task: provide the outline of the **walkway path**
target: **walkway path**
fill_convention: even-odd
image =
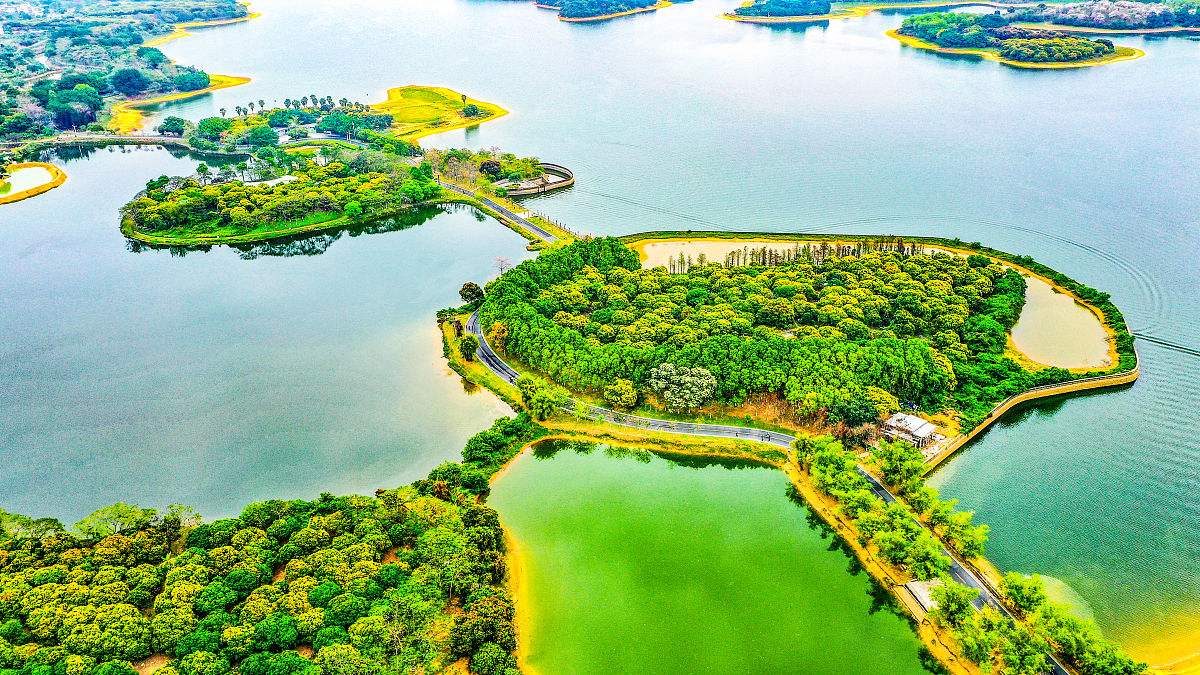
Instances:
[[[619,426],[697,436],[741,439],[769,444],[791,450],[796,437],[778,432],[752,428],[657,419],[630,415],[569,398],[563,409],[571,413],[580,408],[608,422]],[[998,599],[993,588],[982,579],[979,574],[965,565],[948,548],[942,547],[942,554],[950,559],[949,574],[960,583],[980,592],[973,605],[981,610],[986,604],[1001,612],[1011,620],[1016,620]],[[514,384],[521,374],[503,361],[488,344],[479,321],[479,315],[476,311],[468,319],[466,329],[477,337],[479,345],[476,355],[480,362],[505,381]],[[868,483],[871,491],[884,502],[900,502],[882,482],[859,464],[857,470]],[[1056,675],[1069,675],[1055,657],[1049,656],[1050,672]],[[924,530],[925,525],[914,519]]]

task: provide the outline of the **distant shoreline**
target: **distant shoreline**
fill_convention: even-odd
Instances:
[[[589,17],[564,17],[560,15],[558,20],[571,23],[579,23],[601,21],[644,12],[650,12],[670,6],[673,3],[669,0],[660,0],[653,5],[646,7],[633,9],[620,12]],[[537,5],[540,7],[547,8],[560,9],[544,5]]]
[[[1135,48],[1117,47],[1113,53],[1102,58],[1067,62],[1022,62],[1004,58],[993,52],[980,49],[954,48],[942,47],[913,37],[900,34],[898,28],[884,32],[887,36],[897,40],[909,47],[945,54],[962,55],[974,55],[1009,66],[1030,69],[1067,69],[1103,65],[1140,58],[1145,55],[1144,51]]]

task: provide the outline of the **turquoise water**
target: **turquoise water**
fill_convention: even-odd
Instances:
[[[1184,38],[1120,38],[1117,42],[1148,51],[1143,59],[1098,68],[1039,72],[913,50],[883,35],[901,16],[880,14],[798,28],[746,26],[713,18],[736,3],[702,0],[596,25],[568,25],[527,4],[478,0],[347,0],[340,2],[261,0],[259,20],[201,31],[163,47],[170,58],[215,72],[254,77],[251,83],[167,108],[192,120],[245,102],[316,94],[378,102],[388,87],[409,84],[445,85],[513,111],[478,128],[429,138],[426,145],[496,146],[571,166],[579,185],[526,203],[575,228],[604,235],[662,228],[939,234],[1026,254],[1113,295],[1134,330],[1176,344],[1200,348],[1200,309],[1197,305],[1200,195],[1193,181],[1200,159],[1200,44]],[[115,208],[146,179],[190,165],[159,150],[98,154],[68,166],[68,183],[36,199],[0,208],[1,382],[0,442],[14,467],[1,486],[11,508],[75,516],[120,497],[160,503],[180,495],[213,515],[256,496],[371,489],[421,474],[496,413],[496,405],[468,395],[440,366],[431,312],[454,301],[461,282],[489,278],[494,256],[520,257],[522,242],[507,230],[459,212],[404,231],[338,239],[323,256],[243,260],[227,249],[177,258],[166,252],[130,253],[116,231]],[[1196,357],[1143,340],[1141,380],[1132,388],[1043,405],[986,435],[933,477],[938,488],[992,526],[991,558],[998,566],[1062,578],[1090,604],[1106,634],[1150,658],[1170,641],[1200,643],[1200,487],[1200,446],[1192,430],[1200,398]]]

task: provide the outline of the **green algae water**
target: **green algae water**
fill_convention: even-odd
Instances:
[[[517,542],[521,571],[517,600],[527,664],[538,675],[574,675],[718,673],[820,673],[828,675],[903,675],[923,673],[917,654],[921,644],[887,592],[876,585],[808,510],[786,498],[787,479],[774,468],[685,467],[644,451],[548,440],[516,460],[495,484],[489,501]]]

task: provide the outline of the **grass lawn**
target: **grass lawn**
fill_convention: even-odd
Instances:
[[[503,116],[508,112],[499,106],[467,97],[465,104],[462,94],[446,88],[411,85],[389,89],[386,101],[370,106],[374,112],[394,115],[393,129],[396,135],[410,141],[435,133],[477,124]],[[480,109],[480,114],[469,118],[462,115],[461,110],[468,104],[474,104]]]

